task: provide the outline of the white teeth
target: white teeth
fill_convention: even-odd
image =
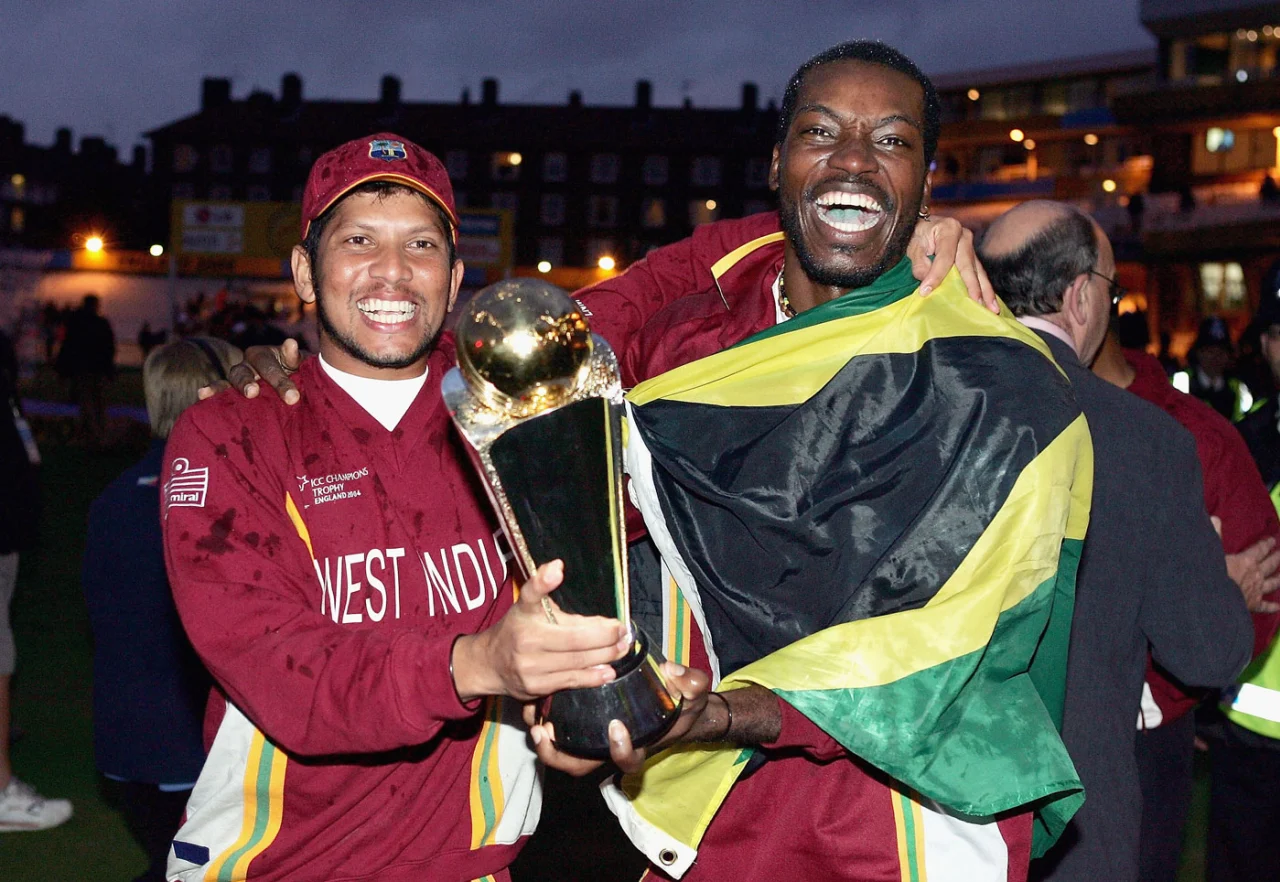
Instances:
[[[410,301],[397,301],[368,298],[357,303],[357,308],[366,316],[377,322],[387,324],[394,324],[406,322],[412,319],[416,313],[416,304]]]
[[[852,193],[840,191],[835,191],[824,194],[816,200],[818,205],[825,208],[840,207],[848,207],[859,208],[878,212],[883,210],[881,204],[869,195],[861,193]]]
[[[870,229],[878,223],[884,212],[882,205],[868,194],[839,191],[832,191],[817,198],[818,215],[823,222],[840,232],[851,233],[861,232]]]

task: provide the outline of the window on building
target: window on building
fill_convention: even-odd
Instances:
[[[612,238],[602,237],[594,237],[587,240],[586,249],[587,264],[593,267],[598,265],[599,260],[603,257],[610,257],[617,260],[615,242]]]
[[[651,229],[659,229],[666,226],[666,209],[665,200],[658,198],[647,198],[642,202],[641,219],[643,227]]]
[[[564,224],[566,212],[564,194],[543,194],[540,201],[540,213],[539,218],[542,226],[560,226]]]
[[[617,182],[620,168],[620,158],[617,154],[609,153],[595,154],[591,157],[589,178],[591,183],[600,184],[612,184]]]
[[[568,155],[560,151],[544,154],[542,168],[542,180],[551,183],[562,183],[566,181],[568,176]]]
[[[445,161],[446,169],[451,180],[458,181],[466,179],[469,169],[469,159],[467,151],[457,150],[450,150],[445,155]]]
[[[1247,294],[1242,266],[1237,262],[1215,263],[1200,264],[1201,310],[1207,313],[1222,310],[1240,310],[1246,308]]]
[[[689,202],[689,223],[694,226],[715,221],[719,217],[720,207],[717,201],[713,199],[694,199]]]
[[[1041,86],[1040,111],[1044,115],[1059,116],[1065,115],[1069,111],[1068,96],[1068,88],[1065,82],[1046,82]]]
[[[23,233],[26,225],[25,220],[25,209],[21,206],[13,206],[10,211],[9,222],[10,230],[14,233]]]
[[[617,225],[618,203],[618,197],[598,195],[589,196],[588,205],[588,226],[595,228],[611,228]]]
[[[564,244],[563,239],[559,237],[542,237],[538,239],[537,254],[539,261],[548,261],[555,267],[563,264]]]
[[[232,188],[228,185],[221,184],[211,186],[209,190],[209,199],[216,201],[230,201],[233,197]]]
[[[222,144],[213,146],[210,151],[210,170],[215,173],[229,173],[233,171],[234,155],[233,148],[229,145]]]
[[[187,173],[193,171],[198,164],[199,154],[194,146],[183,144],[175,146],[173,157],[173,171],[180,173]]]
[[[1224,153],[1230,151],[1235,145],[1235,135],[1232,129],[1218,127],[1211,127],[1206,131],[1205,140],[1205,149],[1211,153]]]
[[[494,209],[505,210],[510,212],[514,220],[518,210],[518,198],[517,194],[509,192],[496,192],[491,195],[491,204]]]
[[[249,167],[249,172],[253,174],[266,174],[270,172],[271,168],[271,150],[267,147],[255,147],[250,151],[248,163]]]
[[[669,176],[669,158],[661,155],[651,155],[644,158],[642,169],[642,175],[643,183],[647,186],[663,186],[667,184]]]
[[[748,189],[761,189],[767,187],[770,159],[763,157],[752,157],[747,159],[745,167],[745,184]]]
[[[514,151],[499,151],[492,154],[491,159],[491,174],[492,180],[502,182],[514,182],[519,180],[521,166],[523,162],[523,155]]]
[[[1074,81],[1067,85],[1067,103],[1069,111],[1077,111],[1097,108],[1100,103],[1100,92],[1098,80],[1092,78],[1087,78]]]
[[[271,201],[271,191],[269,187],[262,185],[250,185],[247,190],[247,197],[248,201],[257,202],[262,202]]]
[[[692,185],[706,187],[717,186],[721,183],[721,160],[717,157],[704,157],[695,157],[691,164],[690,178]]]

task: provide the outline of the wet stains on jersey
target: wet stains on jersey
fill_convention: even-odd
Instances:
[[[244,534],[243,541],[251,548],[257,548],[260,541],[260,535],[255,531]]]
[[[292,655],[286,655],[286,669],[289,671],[293,671],[295,666],[295,662]]]
[[[179,541],[185,542],[189,540],[190,536],[189,531],[183,530],[179,536]]]
[[[379,475],[375,473],[373,477],[374,494],[378,501],[380,508],[384,511],[388,510],[391,506],[391,502],[386,491],[386,489]]]
[[[320,459],[320,455],[316,453],[312,453],[307,455],[304,459],[304,466],[310,466]]]
[[[415,512],[413,518],[413,526],[415,534],[421,535],[425,514],[423,511],[420,510]]]
[[[221,555],[232,550],[232,546],[228,539],[232,532],[237,512],[233,507],[225,511],[221,517],[214,521],[208,534],[197,541],[196,547],[212,554]]]
[[[262,570],[259,569],[254,571],[252,578],[256,581],[260,581],[263,574]]]
[[[256,501],[269,508],[277,508],[280,504],[280,497],[268,498],[255,484],[253,476],[238,468],[228,469],[230,475],[244,492],[250,496]]]
[[[360,428],[352,428],[352,437],[359,443],[366,446],[370,440],[371,436],[369,432]]]
[[[242,427],[239,443],[246,461],[251,465],[254,463],[253,447],[248,426]]]
[[[271,533],[263,543],[263,550],[267,552],[269,556],[274,557],[281,545],[281,538],[278,534]]]
[[[308,678],[315,678],[312,670],[309,666],[305,665],[299,665],[297,669],[299,673]]]
[[[214,446],[214,451],[217,456],[221,458],[226,458],[228,455],[228,447],[224,444],[219,444]]]

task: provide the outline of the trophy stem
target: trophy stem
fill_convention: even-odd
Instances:
[[[662,658],[651,653],[649,638],[632,621],[632,631],[636,639],[630,652],[612,664],[617,674],[614,680],[599,687],[561,691],[544,699],[540,712],[541,721],[553,723],[557,748],[566,753],[588,759],[609,759],[608,725],[611,720],[618,719],[626,726],[635,747],[643,747],[658,741],[671,727],[679,715],[683,698],[668,689],[660,668]]]

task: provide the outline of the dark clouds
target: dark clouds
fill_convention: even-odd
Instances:
[[[570,89],[582,90],[587,103],[629,103],[638,78],[653,80],[656,104],[677,104],[686,93],[699,105],[734,105],[744,80],[757,81],[764,99],[778,96],[787,76],[804,58],[842,39],[864,36],[884,38],[935,74],[1150,47],[1153,41],[1138,22],[1138,0],[768,0],[668,0],[664,2],[618,2],[614,0],[501,0],[275,0],[269,3],[234,0],[0,0],[0,112],[27,123],[29,140],[47,144],[58,126],[70,125],[78,135],[102,134],[126,151],[143,131],[196,111],[202,76],[230,76],[238,98],[257,86],[277,93],[283,72],[300,72],[307,97],[374,98],[383,73],[400,76],[405,100],[456,100],[464,86],[477,93],[482,77],[501,79],[501,100],[509,102],[562,102]]]

